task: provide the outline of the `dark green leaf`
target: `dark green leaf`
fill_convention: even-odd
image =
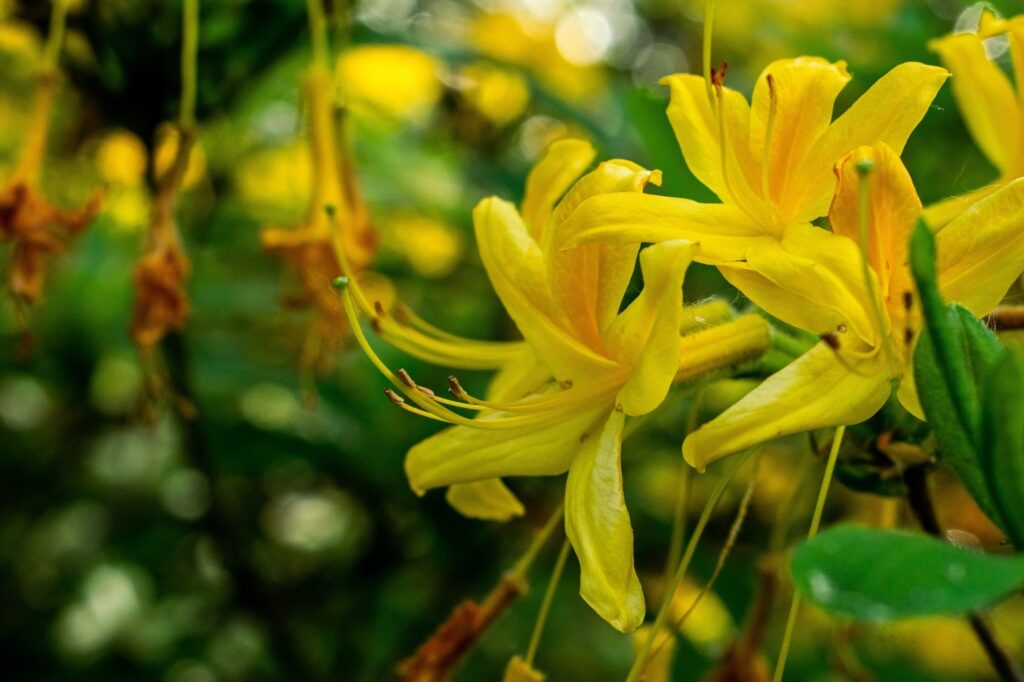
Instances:
[[[833,528],[804,543],[796,550],[791,563],[791,572],[797,588],[805,598],[829,612],[862,620],[880,621],[915,616],[964,613],[988,606],[1000,600],[1024,583],[1024,556],[1005,557],[973,552],[958,548],[930,536],[902,531],[880,530],[847,525]]]
[[[940,457],[951,464],[981,508],[1000,526],[1006,526],[995,503],[981,464],[980,451],[980,420],[979,387],[1003,349],[995,335],[962,306],[943,304],[936,280],[934,235],[923,222],[919,222],[911,239],[910,261],[925,322],[914,353],[914,374],[921,405],[938,441]]]
[[[981,460],[988,486],[1000,516],[1001,525],[1017,548],[1024,548],[1024,418],[1024,361],[1018,351],[1007,348],[991,369],[982,399]]]

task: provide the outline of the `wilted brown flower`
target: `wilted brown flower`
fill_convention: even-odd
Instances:
[[[8,275],[8,286],[11,293],[24,302],[33,304],[41,297],[45,284],[50,257],[64,250],[72,238],[84,230],[98,211],[102,201],[102,193],[96,192],[82,208],[67,210],[51,205],[42,195],[38,188],[39,171],[44,157],[50,116],[58,78],[55,71],[45,70],[38,76],[32,115],[17,166],[8,184],[0,193],[0,241],[11,241],[15,245]]]
[[[50,257],[65,250],[71,238],[85,230],[98,211],[102,201],[102,193],[96,192],[82,208],[65,210],[49,204],[34,186],[22,180],[15,180],[0,192],[0,241],[12,241],[14,248],[7,279],[10,292],[20,299],[30,304],[35,303],[42,295],[46,280]]]
[[[193,140],[192,131],[180,130],[177,135],[178,143],[173,163],[160,180],[153,206],[147,251],[136,265],[134,279],[136,294],[131,332],[137,344],[146,349],[157,345],[169,331],[182,329],[186,323],[190,307],[185,285],[190,269],[189,261],[183,249],[173,216],[177,194],[189,163]]]
[[[336,248],[343,251],[350,267],[359,273],[369,264],[376,248],[376,236],[372,228],[366,206],[358,187],[343,134],[334,117],[331,78],[323,67],[312,67],[303,84],[307,99],[313,183],[308,214],[303,224],[294,228],[265,228],[261,235],[262,248],[286,263],[293,272],[301,288],[301,295],[285,300],[285,304],[297,308],[313,308],[313,314],[300,362],[303,368],[329,369],[333,353],[348,333],[346,318],[330,282],[342,273]]]

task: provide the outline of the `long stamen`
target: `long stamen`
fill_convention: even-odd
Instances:
[[[881,336],[882,346],[887,358],[892,362],[894,358],[894,350],[892,346],[891,336],[885,328],[885,314],[882,308],[881,298],[875,279],[871,277],[871,267],[869,261],[870,242],[869,237],[870,181],[870,174],[874,167],[874,163],[869,159],[863,159],[856,162],[855,167],[859,178],[858,191],[858,222],[859,244],[862,253],[861,264],[865,285],[871,299],[871,306],[878,332]]]
[[[375,352],[362,330],[349,288],[349,280],[343,276],[335,279],[335,287],[340,290],[345,310],[354,336],[363,351],[378,370],[413,403],[421,410],[447,423],[485,430],[502,430],[540,425],[550,421],[550,411],[545,411],[510,417],[499,417],[491,419],[472,419],[451,411],[423,392],[407,373],[394,373]],[[595,391],[590,391],[578,394],[572,402],[577,408],[585,408],[597,405],[609,397],[606,393]]]
[[[770,165],[769,161],[771,149],[774,126],[777,110],[777,93],[775,87],[774,77],[770,74],[766,74],[766,79],[769,90],[769,111],[763,151],[762,156],[762,196],[767,200],[770,195],[769,189],[770,173]]]
[[[391,344],[403,351],[434,364],[442,364],[467,369],[491,369],[496,368],[520,352],[524,345],[520,342],[491,342],[466,339],[442,332],[414,315],[407,307],[402,309],[401,316],[423,328],[438,332],[433,334],[434,338],[403,325],[399,321],[387,316],[378,304],[373,303],[360,284],[346,253],[338,223],[337,210],[332,206],[326,206],[325,210],[331,225],[331,238],[334,253],[343,277],[347,278],[354,300],[361,311],[377,325],[382,336]]]
[[[712,79],[711,53],[714,18],[716,6],[716,0],[707,0],[706,5],[703,32],[702,57],[703,74],[705,80],[708,98],[711,106],[715,106],[715,96]]]

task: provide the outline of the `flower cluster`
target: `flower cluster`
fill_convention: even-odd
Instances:
[[[867,420],[886,402],[896,382],[900,403],[921,417],[910,367],[922,318],[908,264],[908,237],[921,215],[936,232],[940,292],[980,316],[992,310],[1024,269],[1024,187],[1021,165],[1024,17],[1004,21],[985,16],[977,33],[953,35],[932,44],[954,76],[954,93],[979,144],[1002,173],[995,184],[924,209],[899,154],[951,72],[937,66],[906,62],[893,68],[837,118],[833,103],[851,78],[844,64],[811,56],[775,61],[758,78],[750,99],[725,85],[726,67],[664,78],[672,94],[667,112],[687,166],[721,201],[713,204],[645,192],[661,175],[624,160],[606,161],[587,173],[596,152],[585,141],[566,139],[553,144],[531,172],[519,207],[497,197],[480,201],[473,214],[478,251],[494,289],[524,339],[503,344],[462,339],[433,328],[406,310],[388,312],[369,298],[349,266],[339,283],[353,329],[365,351],[394,386],[387,395],[405,410],[450,426],[409,451],[405,469],[414,492],[447,486],[449,503],[468,516],[502,521],[522,513],[522,506],[501,478],[565,474],[565,530],[581,564],[581,596],[616,629],[632,632],[644,619],[644,596],[633,565],[633,533],[623,495],[620,455],[627,420],[656,410],[675,384],[700,379],[761,355],[771,343],[771,328],[759,314],[706,315],[683,304],[681,287],[690,261],[714,265],[732,285],[769,316],[818,336],[821,341],[683,440],[684,458],[696,468],[780,436]],[[486,396],[474,397],[453,376],[448,399],[416,383],[405,371],[387,368],[358,326],[359,314],[366,315],[384,340],[421,359],[458,368],[498,370]],[[1019,92],[985,54],[981,41],[1000,32],[1010,34]],[[638,255],[644,288],[634,297],[627,293]]]

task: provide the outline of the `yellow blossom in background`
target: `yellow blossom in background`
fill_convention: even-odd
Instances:
[[[170,167],[175,158],[179,142],[179,131],[173,126],[164,126],[158,131],[155,151],[153,155],[153,171],[156,178],[162,177]],[[200,140],[196,139],[193,142],[186,171],[181,184],[181,189],[187,189],[198,183],[206,175],[206,159]]]
[[[437,278],[449,274],[457,265],[464,251],[465,245],[462,235],[445,222],[417,215],[397,215],[389,224],[394,237],[394,247],[398,249],[416,272],[426,277]]]
[[[530,100],[529,88],[522,76],[511,70],[483,62],[476,62],[462,69],[460,73],[462,81],[461,87],[463,96],[469,103],[496,127],[502,127],[516,120],[525,112]]]
[[[441,77],[443,66],[439,59],[407,45],[362,45],[347,49],[338,57],[336,75],[343,102],[355,112],[413,121],[421,121],[431,113],[442,93]]]
[[[0,51],[6,59],[14,58],[24,62],[37,60],[41,54],[42,42],[39,35],[30,24],[14,20],[0,21]]]
[[[680,633],[692,643],[694,647],[708,655],[721,650],[736,633],[737,626],[725,604],[715,592],[709,591],[701,599],[681,624]],[[690,580],[685,580],[673,597],[669,622],[676,622],[684,616],[701,592],[701,586]]]
[[[272,149],[262,150],[246,158],[238,165],[234,175],[234,185],[243,202],[257,213],[278,210],[284,212],[297,210],[308,203],[312,187],[312,167],[308,142],[298,141]]]
[[[96,165],[101,177],[107,182],[131,185],[140,183],[144,180],[148,156],[144,143],[134,134],[126,130],[114,130],[103,137],[96,149]]]
[[[1024,15],[1000,20],[987,10],[982,12],[978,29],[974,32],[956,33],[931,41],[928,46],[936,52],[953,75],[952,86],[955,98],[970,133],[987,158],[999,173],[999,177],[989,185],[928,207],[925,218],[934,229],[941,228],[966,209],[1013,179],[1024,176]],[[1008,38],[1012,64],[1012,78],[986,51],[985,40],[1001,36]]]
[[[478,16],[474,21],[471,32],[471,43],[480,53],[497,61],[519,66],[527,70],[543,85],[554,93],[569,100],[587,99],[600,91],[605,81],[604,73],[599,66],[574,64],[567,59],[556,42],[554,27],[523,16],[504,13],[486,13]]]
[[[672,682],[671,669],[677,644],[675,634],[662,630],[654,640],[652,650],[641,673],[641,678],[646,682]],[[645,646],[652,633],[653,626],[646,625],[633,632],[632,639],[635,653],[640,654]]]

